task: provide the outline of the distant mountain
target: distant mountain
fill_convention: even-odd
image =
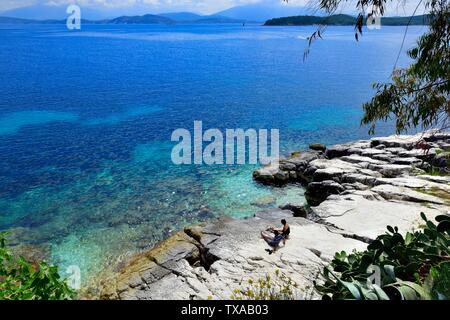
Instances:
[[[90,20],[82,19],[81,22],[83,24],[173,24],[176,22],[168,18],[154,15],[146,15],[142,16],[124,16],[112,19],[98,20]],[[0,17],[0,24],[66,24],[66,19],[56,20],[58,19],[39,20],[25,19],[9,17]]]
[[[251,21],[263,22],[273,18],[279,17],[294,16],[310,14],[319,15],[323,15],[319,12],[316,12],[310,8],[288,5],[284,4],[280,1],[264,1],[261,3],[252,4],[234,7],[217,13],[217,15],[225,16],[230,18],[242,20]]]
[[[56,20],[58,19],[38,20],[27,19],[8,17],[1,17],[0,15],[0,24],[66,24],[66,19]],[[88,24],[99,23],[89,20],[81,19],[81,23]]]
[[[20,18],[8,17],[0,17],[0,24],[32,24],[37,22],[34,20],[24,19]]]
[[[200,19],[193,21],[194,23],[203,24],[201,23],[208,24],[216,24],[235,23],[243,23],[247,20],[235,19],[219,15],[211,15],[209,16],[205,16]]]
[[[341,14],[339,15],[333,15],[328,17],[306,16],[295,16],[271,19],[265,22],[265,26],[294,26],[313,25],[317,24],[338,25],[354,25],[356,22],[356,17],[348,15]],[[411,19],[410,17],[385,17],[381,19],[381,24],[385,26],[400,26],[409,24],[412,25],[424,25],[428,24],[429,19],[429,15],[422,15],[420,16],[415,16]]]
[[[186,12],[184,13],[180,13],[157,15],[153,15],[149,14],[142,16],[124,16],[113,19],[99,21],[96,23],[115,24],[165,24],[186,23],[194,23],[198,24],[207,23],[242,23],[244,20],[233,19],[226,17],[215,15],[207,16],[203,16],[191,13]]]
[[[174,13],[169,13],[157,14],[160,16],[166,17],[180,23],[196,23],[200,24],[205,23],[205,24],[209,23],[213,24],[214,23],[220,24],[227,23],[242,23],[246,20],[239,19],[235,19],[228,17],[216,14],[212,15],[201,15],[193,13],[187,12],[176,12]]]
[[[175,12],[171,13],[165,13],[159,14],[157,15],[162,16],[173,20],[179,22],[190,22],[202,19],[204,16],[197,14],[189,12]]]
[[[147,14],[142,16],[123,16],[112,19],[96,20],[90,20],[82,19],[82,23],[89,24],[174,24],[178,22],[181,23],[210,24],[237,23],[241,23],[245,21],[216,15],[208,16],[203,16],[197,15],[193,21],[176,21],[170,18],[164,16]],[[9,17],[0,17],[0,24],[66,24],[66,19],[56,19],[38,20]],[[184,16],[186,19],[187,15]]]
[[[8,17],[25,19],[32,20],[60,20],[65,19],[69,15],[66,13],[67,5],[63,6],[49,5],[35,5],[7,11],[1,12],[1,16]],[[99,11],[83,7],[82,11],[82,15],[83,19],[94,20],[99,20],[109,18],[106,14]]]
[[[157,15],[147,14],[146,15],[138,16],[122,16],[117,18],[100,21],[97,21],[101,23],[112,24],[173,24],[176,22],[175,21],[166,17],[161,16]]]
[[[198,20],[209,19],[206,21],[215,21],[213,19],[217,19],[223,23],[228,18],[235,21],[254,21],[263,22],[271,18],[310,14],[316,14],[316,12],[300,7],[284,4],[279,0],[264,0],[256,4],[240,6],[225,10],[212,15],[202,15],[189,12],[168,12],[154,15],[161,16],[179,22],[194,22]],[[0,16],[33,20],[59,20],[64,19],[69,15],[66,13],[67,5],[58,5],[38,4],[6,11],[0,12]],[[110,19],[119,16],[140,16],[140,12],[147,12],[148,7],[136,5],[131,8],[104,8],[100,10],[93,9],[88,6],[82,6],[82,18],[89,20],[101,20]]]

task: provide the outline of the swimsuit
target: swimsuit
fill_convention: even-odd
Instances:
[[[268,244],[273,247],[277,247],[279,244],[284,238],[284,236],[282,235],[278,235],[274,237]]]

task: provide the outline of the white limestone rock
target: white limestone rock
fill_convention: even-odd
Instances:
[[[369,200],[360,194],[349,194],[345,195],[331,196],[319,206],[312,208],[313,212],[326,221],[340,229],[342,233],[373,239],[385,232],[388,225],[397,226],[404,233],[418,227],[421,224],[420,213],[423,212],[431,219],[438,215],[446,212],[443,206],[438,209],[425,207],[418,204],[407,202],[396,202],[381,200]]]
[[[370,190],[379,194],[387,200],[398,200],[414,202],[426,203],[441,204],[445,204],[444,200],[440,198],[420,192],[412,190],[408,188],[391,185],[378,185]]]

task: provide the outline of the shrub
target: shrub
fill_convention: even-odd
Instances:
[[[268,274],[263,278],[258,279],[256,281],[252,279],[248,280],[248,287],[241,289],[236,289],[231,297],[234,300],[296,300],[298,285],[289,277],[277,270],[275,272],[275,277],[273,278]]]
[[[322,284],[316,284],[316,289],[322,294],[324,299],[340,299],[379,300],[398,299],[405,300],[450,298],[448,292],[450,253],[450,242],[449,238],[450,226],[450,216],[442,215],[437,217],[437,225],[427,219],[422,212],[421,216],[425,223],[424,230],[408,233],[404,237],[398,232],[398,228],[389,226],[386,234],[380,236],[368,246],[367,251],[348,254],[344,252],[336,253],[330,267],[325,267],[322,274],[324,280]],[[374,266],[379,269],[379,284],[372,284],[370,280],[372,275],[369,269]]]
[[[450,263],[442,263],[441,265],[432,268],[430,272],[429,278],[427,280],[427,284],[430,290],[433,299],[438,300],[450,300]]]
[[[33,264],[22,257],[16,257],[12,254],[7,246],[4,232],[0,234],[0,300],[62,300],[74,298],[75,292],[69,288],[66,282],[60,277],[57,266],[52,266],[44,262]]]

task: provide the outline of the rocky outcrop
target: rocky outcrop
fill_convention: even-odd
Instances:
[[[374,177],[394,178],[404,176],[423,174],[432,167],[436,167],[443,172],[448,166],[450,157],[449,153],[450,133],[427,132],[411,136],[394,136],[357,141],[356,142],[337,145],[327,148],[325,152],[319,151],[294,152],[289,158],[280,160],[280,164],[261,168],[255,171],[253,175],[256,181],[267,184],[283,185],[289,183],[301,182],[306,185],[312,182],[318,182],[330,180],[340,183],[350,180],[362,183],[374,182]],[[419,143],[419,141],[425,141],[426,147]]]
[[[299,299],[317,298],[312,285],[320,269],[329,262],[337,250],[363,250],[367,244],[360,241],[342,236],[339,229],[312,222],[304,218],[295,218],[291,211],[276,209],[260,212],[250,219],[240,220],[224,218],[205,225],[186,229],[150,251],[136,256],[115,275],[103,281],[97,294],[104,299],[130,299],[134,300],[163,299],[230,299],[235,289],[245,287],[249,279],[258,279],[274,273],[278,269],[298,283],[301,289]],[[274,254],[270,255],[264,250],[269,248],[258,232],[272,225],[278,225],[282,218],[288,219],[291,226],[291,238],[284,247]]]
[[[303,204],[296,204],[289,203],[282,205],[279,207],[281,210],[285,210],[292,211],[294,217],[298,217],[307,218],[309,215],[311,211],[309,207]]]
[[[310,182],[310,174],[306,171],[310,162],[323,157],[323,152],[319,151],[306,151],[294,153],[289,158],[281,160],[279,164],[273,164],[254,171],[253,176],[255,180],[267,184],[283,185],[292,182]]]
[[[313,283],[322,267],[329,263],[335,252],[341,251],[364,250],[370,242],[385,231],[387,225],[396,226],[404,232],[421,227],[420,212],[424,212],[430,219],[440,214],[449,213],[450,201],[450,176],[425,175],[426,166],[432,166],[438,157],[447,151],[450,144],[450,133],[432,134],[428,133],[415,136],[396,136],[355,142],[323,149],[295,153],[280,162],[280,166],[269,166],[255,171],[254,178],[263,183],[281,185],[292,182],[304,184],[308,205],[302,206],[287,204],[277,209],[269,209],[258,213],[253,217],[243,220],[224,218],[199,226],[187,228],[149,251],[134,256],[116,272],[102,278],[101,283],[89,294],[107,299],[229,299],[235,289],[244,287],[248,279],[256,279],[280,270],[296,282],[300,288],[298,299],[313,299],[318,297],[313,288]],[[269,226],[278,225],[281,218],[287,219],[291,227],[291,237],[280,250],[270,255],[265,251],[268,247],[258,233]],[[416,148],[419,139],[425,139],[430,147],[426,151]],[[272,198],[257,199],[262,207],[273,204]]]
[[[325,152],[327,148],[324,144],[319,143],[315,143],[310,145],[309,144],[309,149],[316,151],[318,151]]]
[[[317,206],[325,200],[332,194],[340,194],[345,191],[345,188],[340,184],[332,180],[327,180],[319,182],[313,182],[308,185],[308,188],[305,193],[305,197],[308,203],[313,206]]]

